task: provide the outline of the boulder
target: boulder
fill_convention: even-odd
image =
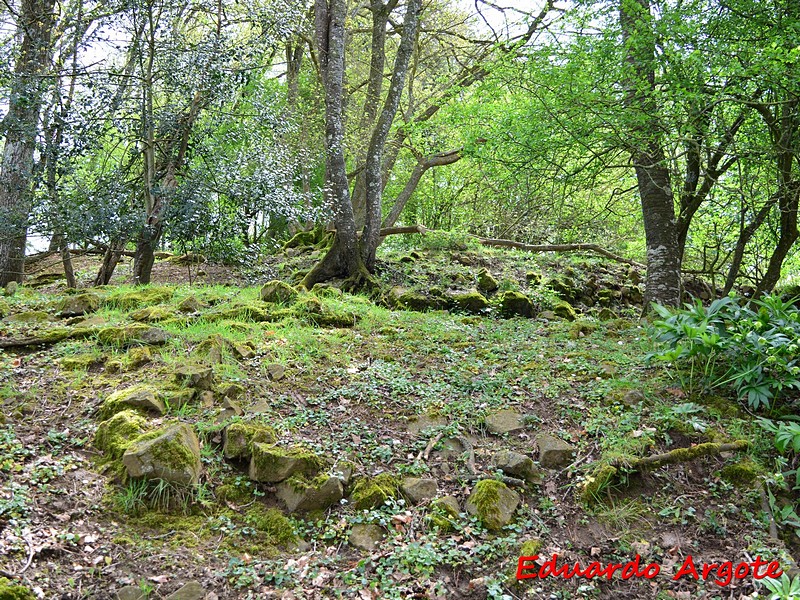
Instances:
[[[160,305],[155,306],[149,306],[136,310],[129,314],[130,319],[138,322],[153,323],[175,318],[177,314],[171,307]]]
[[[101,451],[108,457],[114,460],[119,459],[133,442],[144,434],[147,429],[147,420],[133,410],[125,410],[116,414],[109,419],[100,423],[95,434],[93,441],[94,447]]]
[[[512,522],[514,513],[519,505],[520,501],[519,495],[507,487],[504,483],[491,479],[479,481],[475,486],[466,503],[466,509],[468,513],[479,518],[485,527],[493,532]]]
[[[159,479],[181,485],[193,485],[198,482],[202,468],[199,441],[192,427],[185,423],[181,423],[162,430],[144,435],[128,447],[122,458],[122,463],[130,477],[144,477],[148,479]]]
[[[114,392],[105,399],[101,405],[100,414],[108,417],[127,408],[132,408],[141,410],[159,415],[163,415],[165,411],[165,404],[156,390],[148,385],[141,384]]]
[[[343,484],[336,476],[321,475],[312,479],[300,474],[297,474],[276,486],[276,496],[283,501],[290,512],[305,512],[325,509],[341,501],[344,494]]]
[[[126,347],[138,345],[145,345],[156,346],[163,345],[171,339],[171,335],[162,329],[142,324],[135,324],[133,325],[118,327],[108,327],[100,330],[97,335],[98,341],[104,345],[118,347]]]
[[[226,459],[249,459],[252,455],[252,446],[254,443],[273,444],[277,441],[277,436],[275,432],[271,427],[238,421],[230,424],[225,429],[223,433],[223,454]]]
[[[495,291],[498,289],[499,285],[494,276],[487,269],[483,269],[478,273],[477,280],[477,287],[479,291],[490,293]]]
[[[365,478],[358,480],[354,486],[350,497],[350,501],[356,509],[361,510],[375,508],[383,504],[387,499],[397,497],[399,493],[399,483],[396,477],[388,473],[382,473],[373,478]]]
[[[278,363],[271,363],[265,367],[265,370],[269,379],[273,381],[278,381],[282,380],[285,376],[286,370],[282,364]]]
[[[100,305],[100,298],[97,294],[91,293],[85,293],[67,297],[62,300],[59,306],[59,316],[63,318],[77,317],[96,312]]]
[[[500,298],[500,304],[501,312],[506,316],[520,316],[528,318],[533,317],[535,313],[535,308],[533,303],[526,295],[516,291],[504,291]]]
[[[541,434],[536,437],[536,441],[539,451],[539,463],[544,467],[550,469],[560,469],[565,467],[572,462],[575,451],[573,447],[568,443],[561,439],[547,434]]]
[[[400,488],[404,496],[413,504],[418,504],[434,497],[438,490],[438,484],[435,479],[427,478],[422,478],[408,477],[403,479]]]
[[[19,285],[16,281],[10,281],[5,285],[4,290],[4,295],[7,297],[13,297],[16,293],[18,289]]]
[[[199,390],[210,390],[213,386],[213,368],[205,365],[185,364],[176,367],[174,371],[174,380],[179,386],[192,388]]]
[[[527,482],[532,483],[538,482],[541,478],[541,474],[534,464],[531,458],[523,454],[508,450],[501,450],[494,455],[492,461],[494,466],[510,476],[521,479]]]
[[[460,507],[457,499],[453,496],[446,496],[432,501],[430,505],[429,520],[431,524],[446,532],[454,530],[460,513]]]
[[[178,590],[166,597],[166,600],[204,600],[206,592],[201,584],[196,581],[190,581],[183,586]]]
[[[391,289],[388,295],[387,304],[391,307],[402,308],[415,311],[425,311],[432,308],[436,302],[430,299],[420,292],[397,286]]]
[[[182,313],[196,313],[201,311],[202,309],[207,308],[207,304],[201,301],[194,296],[188,296],[178,304],[178,310]]]
[[[261,301],[284,304],[289,304],[297,298],[298,294],[297,290],[290,285],[282,281],[277,280],[273,280],[263,285],[260,291]]]
[[[488,432],[497,435],[505,434],[523,430],[525,426],[522,420],[522,415],[516,411],[511,409],[505,409],[490,414],[486,416],[485,421],[486,427]]]
[[[43,311],[24,311],[22,312],[10,314],[3,319],[3,322],[14,324],[41,324],[49,322],[51,318],[49,314]]]
[[[488,301],[481,293],[475,290],[464,292],[455,292],[450,294],[450,298],[452,301],[458,308],[467,312],[475,313],[479,313],[486,309],[489,305]]]
[[[270,483],[280,482],[296,474],[314,474],[322,467],[322,461],[318,456],[304,448],[299,447],[283,448],[267,443],[253,442],[250,449],[252,453],[249,470],[249,477],[255,481]]]
[[[369,552],[373,552],[379,548],[386,536],[385,530],[378,525],[367,523],[353,525],[348,540],[350,544],[355,548]]]
[[[569,321],[574,321],[578,317],[572,305],[565,301],[562,301],[553,308],[553,312],[556,316]]]
[[[432,415],[419,415],[410,419],[407,425],[408,432],[413,435],[417,435],[430,428],[439,427],[448,425],[448,419],[442,416]]]

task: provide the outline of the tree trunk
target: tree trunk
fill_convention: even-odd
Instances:
[[[44,74],[48,71],[54,15],[53,11],[55,0],[23,0],[17,27],[22,34],[22,41],[13,79],[8,112],[3,121],[6,133],[0,172],[0,287],[12,281],[22,282],[24,274],[24,259],[27,234],[27,224],[30,213],[35,144],[44,89]]]
[[[104,255],[102,263],[94,282],[94,286],[108,285],[112,277],[116,267],[122,255],[127,240],[123,238],[118,240],[112,240]]]
[[[621,0],[619,12],[623,38],[626,47],[625,66],[627,70],[623,83],[625,89],[624,112],[629,124],[630,151],[637,178],[646,238],[647,260],[646,290],[644,297],[644,311],[648,310],[651,302],[673,307],[680,305],[681,285],[681,260],[675,211],[670,175],[663,151],[655,92],[655,39],[649,0]]]
[[[326,200],[333,207],[336,232],[333,244],[325,256],[304,278],[303,283],[309,290],[315,283],[336,277],[360,277],[367,273],[360,255],[356,228],[349,190],[344,153],[343,95],[344,75],[346,0],[315,0],[315,19],[316,39],[325,98],[326,128]]]
[[[396,115],[403,90],[407,73],[417,36],[417,29],[420,17],[422,0],[408,0],[401,39],[396,57],[389,89],[385,102],[372,135],[368,149],[364,175],[366,190],[366,219],[362,241],[362,255],[365,265],[370,272],[374,270],[376,250],[378,246],[380,237],[383,183],[382,174],[384,148],[387,141],[392,123]]]

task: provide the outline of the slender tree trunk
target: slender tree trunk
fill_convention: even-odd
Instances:
[[[112,277],[127,242],[126,238],[116,240],[112,240],[104,255],[102,263],[94,282],[94,286],[108,285]]]
[[[744,256],[744,253],[747,245],[755,233],[765,221],[777,200],[778,199],[772,196],[759,211],[751,222],[746,226],[744,226],[744,214],[742,217],[742,224],[740,234],[737,240],[736,244],[723,291],[723,295],[727,295],[732,290],[739,275]]]
[[[408,0],[401,39],[396,57],[389,90],[382,110],[370,141],[364,173],[366,189],[366,219],[362,241],[362,256],[368,271],[374,271],[376,250],[379,245],[381,221],[383,184],[383,164],[384,148],[387,142],[391,126],[397,113],[417,35],[417,30],[421,12],[422,0]]]
[[[304,278],[303,284],[310,289],[315,283],[336,277],[356,277],[368,275],[360,254],[356,228],[349,190],[344,153],[343,95],[344,77],[346,0],[315,0],[315,18],[316,40],[325,96],[326,130],[326,200],[333,207],[336,232],[333,244],[325,256]]]
[[[626,90],[623,109],[629,118],[630,148],[633,165],[636,173],[645,230],[647,254],[647,272],[644,305],[646,312],[651,302],[673,307],[680,305],[681,285],[681,260],[674,203],[669,170],[662,146],[657,104],[654,97],[655,87],[655,40],[649,0],[620,0],[620,19],[626,51],[625,66],[628,72],[623,84]]]
[[[22,34],[22,41],[13,79],[8,112],[3,122],[5,129],[5,141],[0,169],[0,287],[12,281],[22,282],[24,274],[24,260],[28,221],[32,205],[32,186],[35,144],[44,90],[44,80],[42,76],[48,71],[51,47],[51,36],[54,23],[54,0],[24,0],[21,5],[18,28]]]

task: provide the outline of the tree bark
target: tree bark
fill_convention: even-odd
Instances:
[[[344,135],[343,106],[346,0],[315,0],[315,36],[325,97],[326,134],[326,201],[333,207],[336,232],[333,244],[325,256],[304,278],[303,285],[310,289],[315,283],[337,277],[356,277],[368,275],[359,251],[358,239],[349,190],[344,153]]]
[[[391,126],[397,112],[404,87],[409,64],[416,40],[422,0],[408,0],[400,44],[397,53],[387,96],[369,144],[364,174],[366,189],[366,219],[362,241],[362,255],[365,265],[370,272],[374,270],[376,249],[379,243],[380,236],[383,184],[382,171],[384,150],[390,131]]]
[[[22,282],[24,274],[24,261],[28,221],[31,209],[35,143],[44,90],[44,75],[49,69],[55,0],[23,0],[17,26],[23,36],[13,78],[8,112],[3,122],[5,129],[5,141],[0,169],[0,287],[12,281]]]
[[[672,307],[680,305],[681,285],[681,260],[677,224],[670,175],[663,150],[657,104],[654,97],[655,87],[655,41],[649,0],[621,0],[619,11],[621,29],[626,49],[625,66],[628,72],[623,83],[625,89],[624,110],[629,123],[630,151],[637,179],[645,230],[647,254],[647,270],[644,306],[646,312],[652,302]]]

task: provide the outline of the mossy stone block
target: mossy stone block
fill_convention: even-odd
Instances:
[[[475,486],[466,503],[466,509],[469,514],[477,516],[486,528],[492,531],[496,531],[512,522],[514,514],[520,502],[520,497],[503,483],[496,480],[480,480]]]

